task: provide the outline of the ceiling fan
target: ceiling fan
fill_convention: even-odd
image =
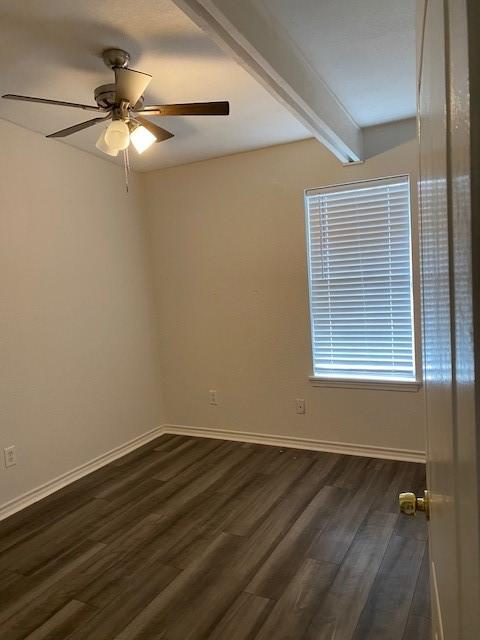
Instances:
[[[106,65],[114,71],[115,83],[98,86],[94,92],[96,106],[11,94],[1,96],[8,99],[77,108],[102,114],[94,118],[50,134],[47,138],[65,137],[99,123],[111,121],[103,130],[96,143],[97,148],[108,155],[117,156],[120,151],[126,151],[131,141],[138,153],[142,153],[155,142],[159,142],[172,138],[174,134],[148,120],[145,116],[188,116],[193,115],[206,116],[229,115],[229,103],[225,101],[144,106],[143,93],[152,79],[151,75],[128,68],[130,56],[126,51],[119,49],[109,49],[103,52],[103,59]]]

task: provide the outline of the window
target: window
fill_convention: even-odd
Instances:
[[[369,381],[416,381],[413,315],[411,248],[410,192],[408,175],[392,178],[372,180],[305,191],[311,319],[314,377]]]

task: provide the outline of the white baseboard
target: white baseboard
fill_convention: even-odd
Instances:
[[[78,467],[47,482],[0,506],[0,521],[36,502],[96,470],[138,448],[166,432],[162,425],[153,429],[83,464]]]
[[[376,458],[422,463],[425,463],[425,452],[413,450],[382,447],[341,442],[326,441],[314,439],[277,435],[267,435],[259,433],[235,430],[207,427],[198,427],[170,424],[163,425],[164,433],[223,439],[226,440],[246,442],[291,448],[319,451]]]
[[[47,482],[0,506],[0,521],[55,492],[67,485],[121,457],[164,434],[176,434],[269,445],[287,448],[293,448],[395,460],[421,463],[425,463],[425,453],[420,451],[353,444],[277,435],[267,435],[259,433],[209,427],[198,427],[170,424],[164,424],[145,433],[105,453],[78,467]]]

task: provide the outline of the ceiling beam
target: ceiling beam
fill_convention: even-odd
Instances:
[[[262,11],[250,0],[172,0],[182,10],[224,50],[232,56],[272,94],[292,112],[304,126],[342,162],[346,163],[363,159],[363,136],[361,130],[324,81],[307,62],[295,44],[276,21]]]

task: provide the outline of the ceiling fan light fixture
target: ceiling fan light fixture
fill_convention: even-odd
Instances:
[[[118,151],[126,149],[129,145],[130,139],[129,129],[126,123],[121,120],[113,120],[106,129],[105,134],[105,142],[109,149]]]
[[[105,137],[106,133],[106,129],[103,129],[96,143],[96,148],[108,155],[116,157],[120,150],[113,148],[106,143]]]
[[[156,137],[153,133],[143,126],[139,125],[133,129],[133,130],[130,134],[130,139],[137,152],[141,154],[153,144],[157,141]]]

